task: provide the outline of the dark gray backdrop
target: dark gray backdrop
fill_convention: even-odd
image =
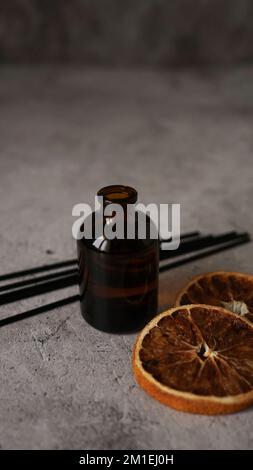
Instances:
[[[218,63],[226,64],[251,61],[253,57],[253,0],[248,0],[0,0],[0,62],[26,62],[73,61],[96,64],[114,64],[118,65],[141,64],[171,66],[198,65]]]

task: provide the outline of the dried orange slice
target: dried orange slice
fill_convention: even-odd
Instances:
[[[212,273],[204,274],[196,277],[191,281],[186,286],[180,293],[176,301],[176,305],[197,304],[207,304],[209,305],[220,306],[241,316],[245,319],[253,322],[253,275],[233,272],[214,272]]]
[[[237,315],[219,307],[212,307],[205,305],[189,305],[170,309],[154,318],[141,332],[136,342],[132,360],[134,374],[139,385],[149,394],[161,402],[176,409],[193,413],[208,414],[220,414],[234,412],[253,404],[253,325],[243,320]]]

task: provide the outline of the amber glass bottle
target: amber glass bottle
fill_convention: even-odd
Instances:
[[[131,217],[128,215],[127,206],[137,202],[137,192],[132,187],[118,185],[102,188],[97,194],[102,197],[103,203],[99,210],[103,212],[106,205],[118,203],[123,208],[124,228],[124,238],[107,239],[103,231],[95,236],[95,223],[97,212],[93,213],[84,223],[92,223],[92,238],[81,238],[77,243],[79,270],[81,305],[81,310],[86,321],[94,327],[103,331],[119,333],[135,331],[141,328],[151,318],[157,313],[158,283],[159,249],[158,240],[151,237],[151,220],[148,215],[134,210]],[[146,238],[138,239],[138,228],[141,222],[146,225]],[[127,233],[126,223],[130,224],[134,230],[134,237],[130,239],[126,238]],[[104,224],[110,224],[112,217],[103,217]]]

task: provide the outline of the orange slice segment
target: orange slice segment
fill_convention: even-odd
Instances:
[[[253,275],[233,272],[214,272],[212,273],[204,274],[196,277],[186,285],[186,286],[180,293],[176,301],[176,305],[197,304],[205,304],[217,306],[220,306],[243,317],[243,318],[253,322]]]
[[[135,344],[132,361],[134,374],[139,385],[149,394],[164,404],[182,411],[204,414],[220,414],[234,412],[253,404],[253,325],[245,321],[235,314],[231,313],[220,307],[211,307],[207,305],[188,305],[188,306],[172,308],[156,317],[142,330]]]

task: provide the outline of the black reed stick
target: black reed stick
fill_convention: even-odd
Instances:
[[[0,281],[3,281],[19,277],[22,277],[35,274],[42,272],[58,269],[75,265],[77,264],[77,259],[75,258],[73,259],[67,260],[62,262],[58,262],[53,264],[41,266],[25,270],[15,272],[6,274],[0,276]]]
[[[0,327],[26,319],[34,316],[40,314],[45,313],[60,307],[70,304],[79,300],[79,295],[75,295],[67,298],[56,301],[52,303],[41,306],[12,316],[1,319],[0,320]]]
[[[180,235],[180,240],[182,240],[192,238],[197,238],[201,235],[199,231],[192,231],[194,232],[190,232],[183,234]],[[171,237],[167,239],[161,239],[160,237],[160,243],[167,243],[171,241]]]
[[[160,266],[159,271],[161,273],[175,268],[183,265],[203,258],[211,255],[219,253],[237,246],[240,245],[250,242],[250,237],[247,233],[240,236],[236,239],[235,240],[217,247],[206,250],[202,253],[197,254],[186,258],[180,259],[174,262],[167,264],[163,266]]]
[[[0,305],[4,305],[32,297],[68,287],[75,285],[77,285],[78,281],[78,273],[76,272],[75,274],[69,275],[65,277],[61,277],[54,280],[35,285],[30,286],[23,289],[20,289],[5,293],[0,295]]]
[[[69,275],[76,274],[77,274],[77,268],[73,269],[65,270],[54,272],[56,273],[48,274],[43,276],[35,277],[22,281],[17,282],[4,285],[5,286],[0,286],[0,292],[4,292],[31,285],[32,284],[38,284],[45,281],[57,278],[65,277]]]
[[[176,256],[180,256],[193,251],[202,250],[202,249],[217,245],[237,239],[240,236],[244,235],[244,233],[238,234],[234,231],[228,232],[224,234],[215,236],[211,235],[205,236],[201,236],[197,239],[183,240],[177,250],[172,251],[166,250],[160,250],[160,260],[171,258]]]

